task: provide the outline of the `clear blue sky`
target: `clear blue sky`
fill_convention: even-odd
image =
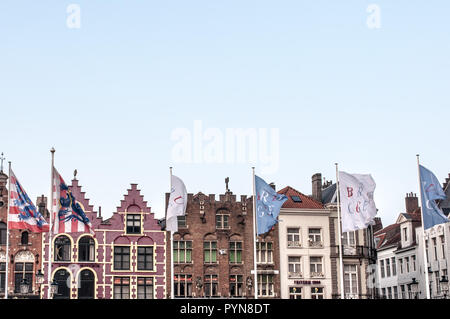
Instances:
[[[416,154],[421,153],[422,163],[434,172],[442,183],[450,171],[448,145],[450,105],[450,5],[449,1],[298,1],[249,0],[159,1],[84,0],[76,1],[14,1],[0,1],[0,104],[2,117],[0,150],[13,162],[13,169],[32,198],[50,191],[50,147],[56,148],[56,166],[68,182],[75,167],[80,181],[95,207],[102,206],[104,216],[109,216],[119,204],[130,183],[137,183],[158,218],[164,216],[164,194],[169,188],[169,166],[174,165],[174,173],[184,180],[189,192],[222,193],[225,189],[224,178],[230,176],[230,189],[236,194],[251,194],[251,164],[173,164],[171,154],[174,144],[170,134],[177,126],[193,130],[194,120],[201,120],[205,128],[280,128],[280,169],[275,173],[261,177],[282,187],[290,185],[307,194],[311,194],[311,176],[319,171],[328,179],[335,179],[335,162],[339,162],[342,170],[352,173],[371,173],[377,182],[375,200],[384,224],[392,223],[404,207],[405,193],[418,191]],[[72,3],[80,4],[81,29],[70,29],[66,26],[67,6]],[[381,10],[381,29],[367,28],[367,6],[376,3]]]

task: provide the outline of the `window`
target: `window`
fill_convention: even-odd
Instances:
[[[153,299],[154,297],[153,290],[153,278],[149,277],[138,277],[137,280],[137,299]]]
[[[405,257],[406,272],[407,273],[411,272],[410,271],[409,261],[409,257]]]
[[[4,292],[5,290],[6,272],[6,264],[5,262],[1,262],[0,265],[0,292]]]
[[[174,263],[191,263],[192,261],[192,241],[174,241],[174,246],[173,253]]]
[[[433,238],[432,241],[433,241],[434,255],[434,259],[437,260],[438,260],[437,247],[437,242],[436,238]]]
[[[25,279],[29,287],[29,292],[33,291],[32,290],[33,276],[34,263],[30,263],[26,262],[28,263],[15,263],[14,268],[15,290],[13,290],[17,293],[20,293],[20,285],[23,279]]]
[[[180,215],[182,216],[177,216],[178,229],[179,228],[185,228],[187,227],[186,216],[187,215]]]
[[[392,289],[393,288],[389,287],[387,289],[388,294],[387,297],[388,299],[392,299]]]
[[[217,261],[217,242],[213,241],[208,241],[204,242],[204,262],[207,263],[216,263]]]
[[[71,261],[71,242],[69,238],[65,236],[60,236],[55,239],[55,245],[54,260],[57,261]]]
[[[6,245],[7,231],[6,223],[0,222],[0,245]]]
[[[300,228],[288,228],[287,231],[287,246],[290,247],[300,247]]]
[[[296,277],[300,277],[302,276],[301,265],[301,257],[297,256],[288,256],[288,277],[291,278]]]
[[[153,247],[138,247],[138,270],[144,270],[149,271],[153,270]]]
[[[130,249],[129,247],[121,246],[117,246],[119,247],[114,247],[114,270],[129,270],[130,268]]]
[[[90,270],[86,269],[82,271],[81,270],[79,277],[80,283],[79,281],[78,295],[78,299],[94,299],[95,297],[95,278],[93,272]]]
[[[177,298],[181,298],[192,297],[192,275],[190,274],[176,274],[174,280],[174,296]]]
[[[396,261],[395,257],[391,257],[392,265],[392,276],[396,276],[397,275],[396,272]]]
[[[302,287],[289,287],[289,299],[302,299]]]
[[[385,276],[385,271],[384,260],[380,260],[380,270],[381,278],[384,278]]]
[[[301,198],[298,196],[291,196],[291,200],[292,198],[293,202],[300,203],[302,202]]]
[[[231,275],[229,279],[230,295],[230,297],[242,297],[243,295],[243,276],[241,275]]]
[[[445,240],[443,235],[440,236],[441,248],[442,258],[445,259],[446,259],[445,248]]]
[[[139,214],[127,214],[127,234],[141,234],[141,215]]]
[[[416,256],[414,255],[411,257],[412,261],[413,271],[416,271]]]
[[[434,274],[436,285],[436,292],[439,294],[441,292],[440,285],[440,273],[439,271],[435,271]]]
[[[218,295],[218,276],[216,275],[205,275],[204,280],[204,291],[205,297],[217,297]]]
[[[401,289],[401,299],[407,299],[407,296],[405,290],[405,285],[401,285],[400,287]]]
[[[391,275],[390,260],[388,257],[385,261],[386,263],[386,277],[390,277]]]
[[[229,229],[229,214],[218,213],[217,215],[216,213],[216,229]]]
[[[22,232],[21,237],[21,245],[28,245],[29,241],[29,233],[27,231],[23,231],[25,232]]]
[[[258,276],[258,295],[262,297],[267,296],[272,296],[274,295],[274,291],[273,276],[275,275],[269,274],[261,274],[259,275]]]
[[[319,228],[310,228],[309,231],[309,246],[312,247],[322,247],[321,233],[321,229]]]
[[[346,296],[352,297],[356,297],[358,294],[357,273],[357,265],[344,265],[344,291]]]
[[[313,277],[321,277],[324,275],[323,272],[322,257],[310,257],[310,276]]]
[[[242,242],[230,242],[229,245],[229,262],[232,263],[242,263]]]
[[[425,240],[426,253],[426,257],[429,262],[428,246],[429,248],[428,241],[429,240]]]
[[[403,274],[403,258],[400,258],[399,260],[400,274]]]
[[[257,263],[272,263],[273,261],[273,243],[271,242],[257,242],[256,244],[257,252]]]
[[[403,228],[403,240],[406,242],[408,239],[407,232],[407,228]]]
[[[57,291],[54,296],[54,299],[70,299],[70,289],[67,284],[69,276],[70,276],[68,271],[64,269],[61,269],[56,272],[54,276],[54,280],[57,284]]]
[[[348,232],[344,232],[343,235],[343,245],[346,246],[350,246],[354,247],[356,243],[355,238],[355,231],[352,231]]]
[[[397,286],[394,286],[393,289],[393,299],[399,299],[398,296],[398,291]]]
[[[114,292],[114,299],[130,299],[130,278],[128,277],[114,277],[114,288],[113,286]]]
[[[386,289],[387,288],[382,288],[381,290],[381,294],[383,298],[387,298]]]
[[[89,236],[84,236],[79,240],[78,249],[79,247],[78,256],[78,260],[80,261],[87,262],[91,262],[95,261],[95,242],[93,238]]]
[[[324,288],[322,287],[311,287],[311,299],[324,299]]]

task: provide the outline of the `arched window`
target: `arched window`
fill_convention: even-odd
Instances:
[[[57,261],[69,261],[72,259],[70,258],[71,252],[71,243],[70,239],[66,236],[60,236],[55,239],[54,254],[54,260]]]
[[[0,222],[0,245],[6,245],[7,231],[6,223]]]
[[[79,275],[78,299],[94,299],[95,297],[95,277],[92,271],[88,269],[84,269],[86,270],[81,271]]]
[[[22,232],[21,237],[21,244],[24,245],[28,245],[29,239],[29,233],[27,231],[23,231],[25,232]]]
[[[56,272],[54,276],[54,280],[57,284],[58,286],[57,291],[54,296],[54,299],[70,299],[70,280],[68,280],[69,276],[69,272],[65,269],[61,269]]]
[[[89,236],[83,236],[79,241],[79,249],[78,260],[86,262],[87,261],[95,261],[95,242],[93,238]]]

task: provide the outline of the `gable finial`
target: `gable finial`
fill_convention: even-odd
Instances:
[[[0,158],[1,163],[0,166],[0,172],[3,172],[3,163],[6,158],[5,159],[4,154],[2,151]]]

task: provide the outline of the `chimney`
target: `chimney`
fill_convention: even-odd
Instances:
[[[418,203],[418,199],[416,195],[411,192],[412,193],[407,193],[406,196],[405,201],[406,213],[410,214],[414,212],[419,206]]]
[[[317,173],[312,176],[312,198],[319,202],[322,202],[322,177],[321,173]]]

